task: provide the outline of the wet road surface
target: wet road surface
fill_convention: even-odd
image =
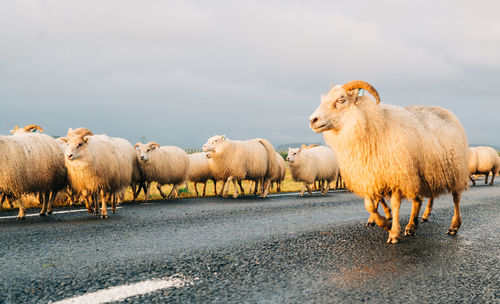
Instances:
[[[141,203],[127,203],[107,220],[101,220],[82,212],[60,213],[44,218],[34,216],[21,223],[5,216],[14,216],[16,212],[0,212],[0,303],[40,303],[64,300],[121,285],[168,278],[183,278],[187,283],[181,286],[164,288],[120,300],[126,303],[164,302],[201,303],[241,302],[258,303],[318,303],[370,301],[376,303],[388,303],[412,301],[437,303],[466,302],[500,303],[500,185],[472,187],[464,194],[462,201],[462,226],[457,236],[446,235],[453,213],[451,195],[437,199],[429,222],[419,225],[416,236],[402,238],[400,244],[386,245],[387,233],[383,229],[364,226],[368,216],[361,198],[346,192],[331,192],[328,197],[317,196],[298,198],[294,193],[264,198],[245,197],[236,199],[209,198]],[[401,210],[402,228],[408,221],[411,203],[404,201]]]

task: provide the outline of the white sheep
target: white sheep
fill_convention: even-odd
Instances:
[[[43,196],[42,205],[41,216],[52,213],[52,204],[56,194],[60,190],[65,187],[67,181],[66,176],[66,169],[64,165],[64,157],[53,137],[43,134],[34,134],[28,131],[32,128],[28,126],[22,129],[18,128],[14,131],[15,135],[11,136],[0,136],[0,192],[11,200],[17,199],[19,202],[19,210],[18,219],[24,219],[26,209],[23,203],[22,194],[33,194]]]
[[[499,173],[500,167],[500,159],[498,155],[497,151],[490,147],[486,146],[480,146],[478,147],[471,147],[469,155],[469,165],[470,179],[474,185],[476,184],[473,178],[472,179],[472,174],[485,174],[485,184],[489,183],[488,182],[489,173],[491,172],[492,174],[490,185],[493,185],[495,176]]]
[[[451,226],[447,233],[456,234],[461,224],[461,219],[459,206],[461,194],[468,186],[468,147],[466,135],[459,121],[450,111],[437,107],[414,106],[409,109],[388,105],[379,105],[380,99],[376,90],[364,81],[353,81],[342,85],[334,86],[322,99],[321,104],[310,117],[310,126],[317,133],[323,132],[326,141],[335,151],[346,187],[364,198],[367,211],[374,217],[377,224],[389,231],[388,243],[397,243],[400,236],[399,211],[401,199],[406,198],[413,200],[413,205],[410,221],[405,230],[406,235],[414,234],[423,197],[435,197],[448,192],[452,193],[455,209]],[[376,203],[386,195],[391,195],[392,224],[377,212]],[[358,96],[359,89],[365,89],[375,97],[376,101],[367,96]]]
[[[313,147],[289,148],[287,159],[293,180],[299,182],[303,182],[303,186],[299,195],[302,196],[307,188],[310,196],[312,193],[312,185],[317,181],[323,182],[320,185],[320,190],[323,195],[327,195],[330,183],[337,180],[338,174],[338,164],[334,152],[329,148],[322,146],[311,146]]]
[[[227,187],[223,192],[223,197],[227,196],[231,181],[234,187],[234,198],[238,197],[238,190],[237,183],[245,179],[256,182],[256,189],[258,181],[264,185],[262,196],[267,196],[271,181],[271,176],[275,176],[275,170],[280,170],[276,163],[275,150],[267,140],[261,138],[243,141],[233,140],[228,139],[225,135],[221,136],[217,135],[208,139],[207,143],[203,147],[203,152],[208,152],[209,164],[215,179],[226,181]]]
[[[150,142],[146,144],[138,143],[135,144],[136,152],[139,164],[143,177],[147,183],[146,200],[149,200],[151,182],[157,182],[157,187],[162,197],[169,199],[178,197],[178,193],[177,190],[180,184],[186,181],[189,168],[189,158],[186,152],[181,148],[173,146],[161,146],[155,142]],[[173,184],[173,187],[168,196],[162,191],[161,186],[166,184]]]
[[[202,196],[205,196],[206,190],[206,184],[208,180],[213,180],[214,184],[214,191],[217,195],[216,185],[216,181],[213,176],[212,172],[210,168],[209,162],[206,156],[206,153],[200,153],[202,152],[198,153],[188,154],[189,160],[189,169],[188,173],[187,180],[194,183],[194,188],[197,196],[199,195],[197,187],[198,182],[203,184],[203,189]]]
[[[102,205],[100,210],[101,218],[108,218],[107,201],[114,203],[113,195],[131,184],[132,178],[132,171],[133,165],[129,157],[120,150],[115,140],[105,135],[93,135],[88,129],[78,130],[77,131],[70,129],[66,139],[67,145],[65,153],[65,161],[68,172],[68,178],[72,189],[82,196],[85,200],[87,209],[91,214],[90,203],[90,199],[93,197],[96,204],[95,209],[95,215],[99,214],[98,204],[96,198],[98,197]]]

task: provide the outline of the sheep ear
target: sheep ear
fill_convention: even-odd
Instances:
[[[83,139],[86,144],[89,138],[89,136],[84,136]]]
[[[15,133],[15,130],[10,130],[10,133],[13,134]]]
[[[65,137],[60,137],[59,139],[66,143],[67,143],[67,140],[69,140]]]
[[[222,135],[221,138],[221,140],[226,140],[226,135]]]
[[[143,143],[138,142],[133,146],[136,148],[140,147],[142,144]]]

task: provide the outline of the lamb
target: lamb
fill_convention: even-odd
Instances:
[[[99,196],[101,203],[101,207],[100,214],[103,219],[108,217],[107,206],[107,201],[114,201],[111,196],[130,185],[132,181],[132,171],[133,165],[129,157],[122,152],[118,147],[116,140],[105,135],[94,135],[87,129],[82,129],[75,131],[69,128],[67,138],[64,139],[67,143],[65,154],[65,161],[68,172],[68,178],[72,189],[82,196],[85,200],[87,209],[91,214],[90,203],[91,197]],[[96,202],[95,214],[99,215],[99,209]],[[113,203],[113,212],[115,211],[115,207]]]
[[[18,220],[24,220],[26,210],[21,197],[24,194],[43,194],[42,210],[40,212],[41,216],[52,213],[52,204],[56,194],[60,190],[66,185],[66,170],[64,164],[64,157],[55,140],[50,136],[43,134],[34,134],[29,131],[33,129],[29,126],[21,129],[17,127],[14,131],[15,135],[11,136],[0,136],[0,162],[1,166],[0,175],[0,193],[3,193],[10,200],[15,199],[19,199],[19,207]]]
[[[255,182],[257,190],[259,180],[264,186],[261,196],[266,197],[271,183],[271,176],[274,176],[279,168],[276,164],[275,150],[267,140],[260,138],[245,141],[231,140],[224,135],[216,135],[208,139],[207,143],[203,145],[203,151],[208,152],[209,164],[215,179],[226,181],[227,187],[223,192],[223,196],[226,197],[228,193],[230,183],[233,182],[234,190],[233,198],[238,198],[238,191],[237,182],[247,179]]]
[[[146,200],[149,200],[151,182],[157,182],[157,187],[162,197],[169,199],[178,197],[178,193],[177,190],[180,184],[186,181],[189,168],[189,158],[186,152],[179,147],[171,146],[161,146],[155,142],[150,142],[146,144],[140,143],[135,144],[137,158],[138,158],[140,168],[144,178],[147,183]],[[173,184],[173,187],[168,196],[162,191],[161,186],[165,184]]]
[[[490,185],[493,185],[495,176],[499,172],[500,168],[500,159],[497,152],[493,148],[486,146],[480,146],[478,147],[471,147],[469,155],[469,170],[470,174],[485,174],[485,184],[489,183],[488,182],[489,173],[492,172],[492,177]],[[470,178],[474,186],[476,184],[471,175]]]
[[[216,185],[216,181],[213,176],[212,172],[210,168],[209,162],[206,156],[206,153],[200,153],[202,152],[198,153],[188,154],[189,160],[189,169],[188,173],[187,180],[194,183],[194,188],[197,196],[199,195],[197,187],[197,183],[203,183],[203,189],[202,196],[205,196],[206,190],[206,184],[208,180],[213,180],[214,184],[214,191],[217,195]]]
[[[409,223],[405,230],[405,235],[414,235],[423,197],[436,197],[445,193],[452,193],[455,210],[451,225],[447,233],[456,234],[461,224],[460,205],[461,192],[468,188],[468,144],[464,130],[458,119],[448,110],[438,107],[414,106],[406,109],[396,106],[380,104],[380,98],[376,90],[368,83],[361,81],[352,81],[342,85],[333,86],[329,92],[323,97],[320,105],[310,117],[310,126],[316,133],[324,133],[325,140],[334,150],[338,158],[341,173],[347,188],[365,198],[365,207],[375,219],[377,225],[389,231],[388,243],[397,243],[400,237],[399,211],[401,199],[406,198],[414,201]],[[392,224],[377,212],[375,203],[387,195],[391,195]],[[364,89],[376,98],[376,102],[368,96],[358,96],[359,89]]]
[[[330,183],[337,180],[338,174],[338,166],[336,157],[332,149],[322,146],[315,146],[313,147],[289,148],[287,159],[292,177],[294,181],[303,182],[303,186],[299,196],[303,196],[306,188],[310,195],[312,194],[312,190],[311,186],[317,181],[324,182],[320,184],[320,190],[323,195],[327,195]]]

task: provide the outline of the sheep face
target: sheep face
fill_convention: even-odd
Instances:
[[[70,161],[72,161],[76,159],[82,158],[85,152],[87,145],[87,144],[89,137],[87,136],[75,136],[68,139],[64,138],[61,138],[62,141],[66,140],[67,145],[66,147],[65,154],[65,158]]]
[[[309,118],[311,129],[317,133],[319,133],[330,130],[340,130],[343,126],[345,113],[357,105],[358,95],[358,91],[357,89],[346,91],[342,86],[338,85],[333,87],[326,95],[322,96],[321,104]]]
[[[216,153],[217,147],[224,143],[226,139],[227,139],[225,135],[216,135],[208,139],[207,144],[206,142],[203,146],[203,151],[206,152],[207,152],[207,158],[211,158],[211,153]]]
[[[151,142],[147,144],[137,143],[135,146],[138,159],[143,162],[147,162],[151,157],[152,153],[155,153],[159,148],[160,147],[158,143],[154,142]]]
[[[289,148],[288,153],[286,160],[290,163],[294,163],[296,161],[299,156],[300,149],[298,148]]]

